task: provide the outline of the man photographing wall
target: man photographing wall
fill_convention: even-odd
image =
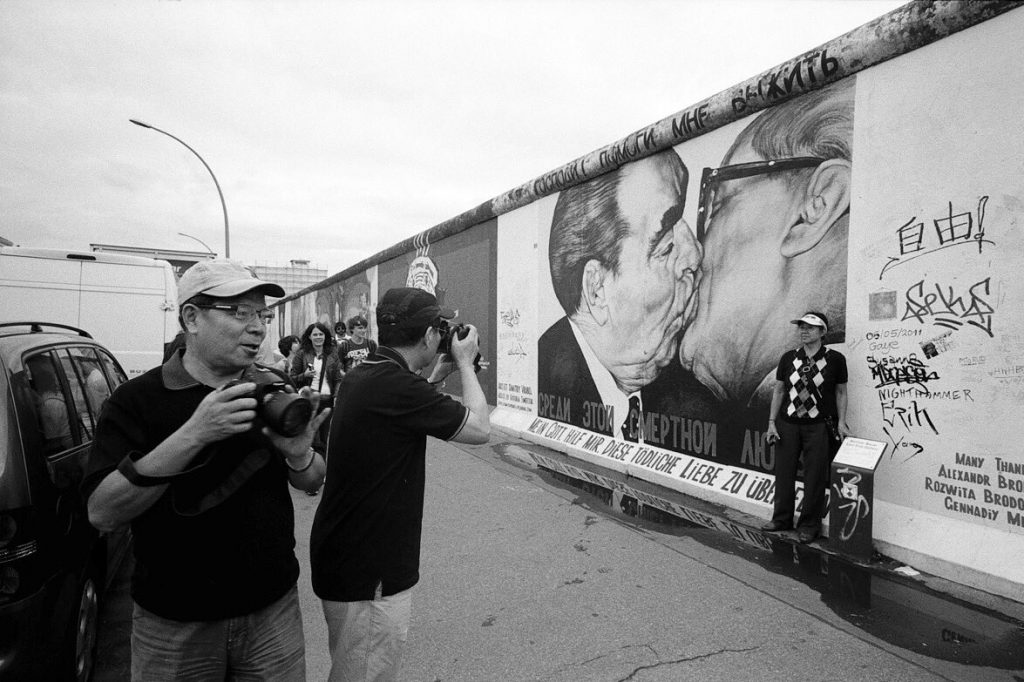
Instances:
[[[465,338],[451,338],[451,356],[442,356],[427,380],[418,374],[434,361],[443,338],[442,321],[455,315],[439,306],[434,295],[416,288],[388,289],[377,307],[378,351],[347,374],[336,399],[337,412],[331,424],[327,481],[310,536],[313,591],[322,599],[332,657],[331,680],[397,679],[411,614],[411,589],[419,580],[419,556],[424,494],[426,436],[476,445],[487,442],[490,431],[489,410],[473,366],[479,347],[477,330],[470,324]],[[461,374],[463,403],[438,392],[436,386],[455,368]]]
[[[282,376],[253,364],[273,313],[266,308],[265,295],[283,296],[281,286],[260,280],[239,262],[212,259],[192,266],[179,281],[179,316],[187,343],[163,364],[119,387],[108,400],[99,421],[83,487],[91,524],[104,531],[132,523],[136,563],[133,577],[132,680],[176,680],[186,671],[205,679],[252,679],[305,680],[304,640],[296,586],[299,568],[294,552],[294,514],[288,486],[314,491],[323,479],[325,463],[311,447],[313,435],[330,410],[312,418],[320,396],[309,389],[269,397],[279,406],[306,400],[303,420],[284,429],[294,436],[277,433],[266,403],[256,404],[257,386],[283,382]],[[256,427],[257,416],[267,425]]]

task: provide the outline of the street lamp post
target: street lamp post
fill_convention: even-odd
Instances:
[[[224,219],[224,229],[225,257],[230,259],[229,232],[228,215],[225,200],[218,181],[211,168],[196,150],[179,138],[165,131],[140,121],[133,119],[129,119],[131,123],[141,127],[150,129],[163,134],[175,140],[184,146],[198,158],[210,174],[215,184],[220,200],[222,207]],[[207,249],[212,252],[207,245]]]
[[[212,257],[216,258],[216,253],[202,240],[192,235],[182,232],[178,232],[177,234],[194,240],[201,244],[208,251]]]

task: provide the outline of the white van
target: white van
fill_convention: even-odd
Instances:
[[[33,321],[67,324],[84,330],[112,351],[131,378],[161,364],[164,343],[172,340],[178,330],[176,303],[177,291],[173,268],[165,261],[148,258],[98,252],[0,246],[0,322]]]

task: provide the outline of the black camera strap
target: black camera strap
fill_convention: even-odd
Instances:
[[[325,354],[320,357],[321,364],[318,377],[318,381],[317,392],[322,392],[323,382],[324,384],[324,379],[327,373],[327,355]],[[317,358],[314,356],[314,364]]]

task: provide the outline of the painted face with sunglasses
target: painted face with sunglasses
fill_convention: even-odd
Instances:
[[[765,159],[753,149],[746,132],[741,135],[720,168],[704,170],[697,231],[703,247],[702,280],[696,319],[684,338],[680,350],[682,364],[721,399],[747,401],[760,394],[760,386],[791,339],[791,331],[777,321],[809,307],[841,312],[845,298],[848,212],[850,197],[850,164],[848,160],[795,156]]]

